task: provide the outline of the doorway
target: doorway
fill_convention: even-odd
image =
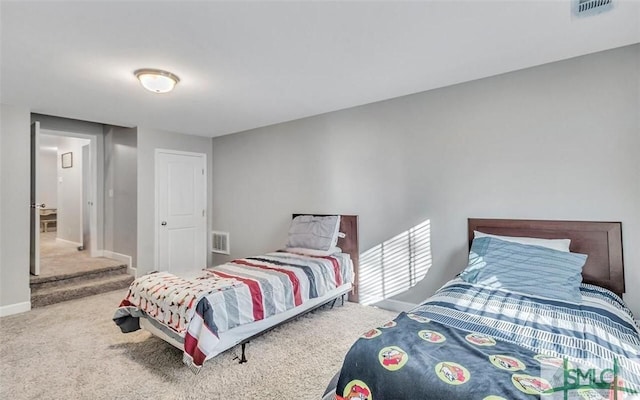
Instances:
[[[41,129],[36,121],[32,126],[32,160],[31,193],[32,198],[31,251],[30,269],[32,282],[47,278],[76,275],[115,265],[121,265],[119,261],[102,258],[96,247],[97,218],[93,200],[96,196],[96,140],[89,135]]]

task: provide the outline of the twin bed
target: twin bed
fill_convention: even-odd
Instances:
[[[241,363],[246,361],[245,346],[251,339],[281,324],[328,303],[334,304],[336,300],[348,294],[351,300],[355,294],[358,255],[357,216],[349,215],[336,216],[304,215],[294,214],[286,249],[254,257],[239,259],[211,268],[204,269],[191,276],[177,276],[164,272],[157,272],[137,278],[131,285],[126,296],[115,313],[114,320],[125,333],[143,328],[183,351],[183,362],[197,374],[205,361],[238,344],[242,346]]]
[[[396,399],[501,400],[543,398],[560,399],[638,399],[640,387],[640,337],[630,312],[619,297],[624,291],[622,260],[621,227],[619,223],[469,219],[470,254],[468,267],[455,279],[447,283],[423,304],[383,325],[365,332],[346,354],[342,368],[325,392],[325,399],[350,400]]]

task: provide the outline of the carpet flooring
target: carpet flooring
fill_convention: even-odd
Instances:
[[[123,263],[109,258],[101,257],[91,257],[88,250],[82,251],[78,251],[75,245],[70,243],[56,240],[56,232],[44,232],[40,234],[40,273],[39,278],[92,271],[100,268],[117,266]]]
[[[270,399],[320,399],[327,384],[341,366],[343,356],[360,334],[395,317],[396,313],[350,303],[330,309],[321,309],[282,326],[254,340],[247,345],[248,364],[238,364],[234,357],[239,354],[239,348],[234,348],[208,361],[198,376],[182,365],[182,352],[143,330],[123,335],[110,318],[126,291],[115,291],[44,307],[23,314],[0,318],[0,399],[223,399],[227,400]]]

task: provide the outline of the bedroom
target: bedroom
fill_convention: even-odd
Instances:
[[[187,143],[194,148],[207,146],[211,155],[209,211],[211,217],[210,228],[230,231],[234,256],[277,248],[286,234],[288,214],[301,211],[357,213],[361,220],[361,249],[366,250],[426,220],[430,220],[433,267],[415,289],[395,299],[403,302],[418,303],[458,272],[466,259],[466,217],[488,217],[622,221],[627,288],[635,288],[640,281],[640,253],[634,244],[640,237],[640,184],[637,151],[640,147],[638,129],[638,32],[631,29],[629,38],[579,57],[495,76],[368,105],[213,139],[193,138],[163,132],[167,130],[189,133],[187,129],[139,125],[138,134],[148,138],[163,135],[166,144]],[[28,129],[29,113],[47,111],[24,104],[5,102],[3,89],[2,130],[2,256],[0,305],[4,307],[29,301],[27,277],[16,265],[24,265],[28,255],[24,250],[27,211],[17,205],[28,203],[28,188],[19,182],[28,181],[28,140],[23,134],[16,138],[7,131],[13,127],[22,132]],[[276,160],[286,152],[325,160],[328,171],[302,166],[292,169]],[[246,191],[269,190],[275,184],[279,190],[256,207],[246,195]],[[150,243],[141,241],[150,226],[138,225],[138,260]],[[631,290],[624,296],[634,312],[640,314],[640,296]],[[138,174],[144,174],[150,163],[139,157]],[[587,24],[595,20],[571,21],[567,13],[567,23]],[[186,91],[185,75],[176,90]],[[94,116],[63,115],[94,120]],[[144,152],[144,143],[138,142],[138,153]],[[138,187],[139,193],[147,192],[149,187]],[[594,38],[600,30],[588,30]],[[570,57],[561,52],[557,60]],[[138,219],[145,209],[138,207]],[[132,86],[131,94],[140,88]],[[394,68],[402,71],[402,63]]]

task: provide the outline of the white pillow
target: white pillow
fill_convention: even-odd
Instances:
[[[570,239],[548,239],[524,237],[520,237],[502,236],[489,234],[477,231],[474,230],[474,238],[491,237],[506,241],[522,244],[529,245],[539,246],[565,252],[569,252],[570,243]]]
[[[327,251],[337,245],[340,222],[340,216],[322,216],[302,215],[296,217],[292,220],[286,245],[287,248],[303,248],[321,250]]]
[[[319,250],[303,248],[287,248],[285,249],[287,252],[301,254],[309,256],[321,257],[328,256],[342,252],[342,249],[338,247],[333,247],[327,251],[323,250]]]

